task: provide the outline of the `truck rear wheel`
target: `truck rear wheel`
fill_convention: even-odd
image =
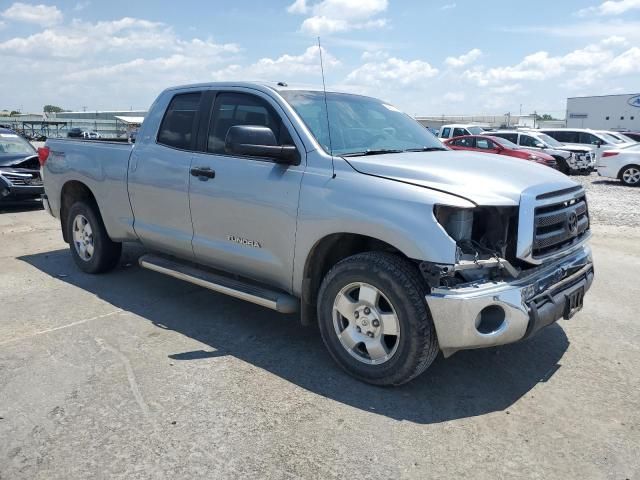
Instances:
[[[318,311],[319,326],[323,340],[332,357],[347,372],[360,380],[377,385],[398,385],[408,382],[424,371],[435,359],[439,351],[435,328],[425,300],[427,288],[416,267],[404,258],[384,252],[368,252],[349,257],[336,264],[324,278],[319,292]]]
[[[72,204],[67,217],[67,237],[69,241],[72,256],[77,266],[84,272],[94,274],[109,271],[116,266],[120,258],[122,245],[110,239],[99,214],[93,205],[80,201]]]

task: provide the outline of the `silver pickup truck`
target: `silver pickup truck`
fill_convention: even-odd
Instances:
[[[297,313],[302,325],[317,324],[330,355],[348,372],[363,381],[383,385],[403,384],[425,371],[441,350],[446,358],[458,350],[495,346],[520,341],[562,318],[570,318],[580,309],[594,276],[589,245],[590,227],[585,190],[563,174],[544,166],[491,155],[449,150],[425,128],[390,104],[364,96],[251,83],[209,83],[166,89],[153,104],[133,145],[104,141],[50,139],[40,153],[47,209],[58,219],[76,265],[86,273],[101,273],[117,267],[123,242],[139,242],[150,252],[139,258],[140,266],[284,313]]]

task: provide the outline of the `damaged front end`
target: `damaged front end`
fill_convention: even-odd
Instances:
[[[581,232],[579,226],[583,214],[588,221],[584,192],[562,191],[539,195],[531,208],[525,200],[520,207],[490,207],[460,208],[448,206],[435,206],[434,215],[439,224],[456,243],[455,264],[421,263],[420,269],[431,290],[425,298],[432,314],[441,349],[446,357],[461,349],[480,348],[512,343],[528,337],[561,318],[569,319],[582,308],[584,295],[592,283],[594,274],[591,251],[587,244],[589,231]],[[545,252],[544,262],[534,257],[530,262],[518,255],[518,235],[528,238],[531,233],[530,245],[537,246],[552,241],[561,247],[560,251]],[[555,231],[560,223],[567,232],[574,226],[574,236],[560,235]],[[529,224],[533,227],[528,232],[525,227]]]
[[[520,275],[521,268],[515,256],[517,245],[518,207],[511,206],[464,208],[436,205],[434,209],[434,217],[450,237],[456,241],[456,263],[449,265],[421,261],[420,270],[430,287],[454,287],[458,285],[483,279],[487,280],[514,279]]]

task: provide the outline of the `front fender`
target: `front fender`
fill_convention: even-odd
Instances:
[[[434,204],[444,204],[470,208],[475,205],[463,199],[427,188],[355,172],[346,162],[336,162],[336,177],[327,176],[325,172],[307,171],[303,179],[299,207],[292,290],[300,295],[306,260],[315,245],[326,236],[338,233],[359,234],[380,240],[396,248],[409,258],[438,263],[455,263],[456,244],[435,219],[433,209]]]

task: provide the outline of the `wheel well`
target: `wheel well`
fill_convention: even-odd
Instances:
[[[303,275],[301,311],[301,322],[305,325],[309,325],[315,322],[316,314],[317,295],[324,277],[335,264],[347,257],[360,253],[372,251],[384,251],[398,254],[406,258],[401,251],[389,244],[375,238],[359,234],[345,233],[337,233],[326,236],[316,243],[310,252],[305,263]]]
[[[74,203],[80,200],[84,200],[95,206],[98,213],[97,204],[95,197],[89,188],[81,182],[77,181],[68,181],[63,187],[61,193],[61,198],[60,219],[64,241],[68,243],[66,228],[68,211]]]

